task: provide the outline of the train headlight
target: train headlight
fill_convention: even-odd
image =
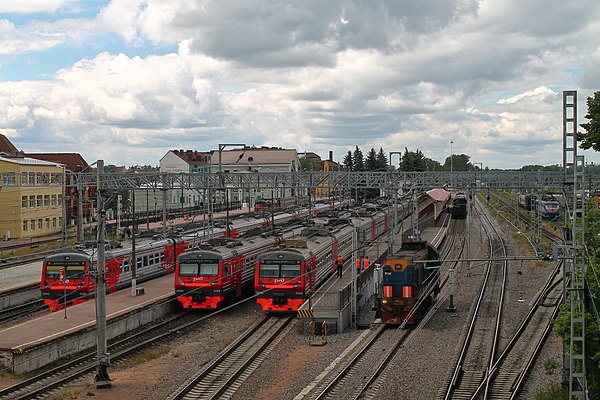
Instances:
[[[388,300],[387,299],[383,299],[382,302],[382,304],[387,304],[388,302]]]
[[[178,284],[181,286],[185,286],[185,284],[182,280],[182,279],[178,277]]]

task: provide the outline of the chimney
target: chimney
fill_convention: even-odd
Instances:
[[[333,151],[330,150],[329,153],[329,161],[333,161]]]

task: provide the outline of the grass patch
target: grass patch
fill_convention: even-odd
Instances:
[[[150,349],[142,353],[141,353],[134,357],[119,364],[117,368],[122,370],[125,369],[137,366],[149,361],[160,358],[162,356],[168,353],[168,349],[164,348],[165,349],[161,348],[157,349]]]
[[[535,400],[568,400],[568,391],[564,390],[559,384],[551,384],[546,390],[535,395]]]

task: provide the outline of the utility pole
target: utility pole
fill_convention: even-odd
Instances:
[[[105,299],[106,293],[105,282],[106,278],[105,259],[105,239],[104,235],[106,214],[102,200],[101,193],[101,177],[104,172],[104,160],[98,160],[97,165],[97,199],[98,221],[97,227],[98,239],[97,247],[98,251],[97,268],[96,303],[97,333],[97,358],[98,364],[95,379],[97,383],[97,388],[111,388],[110,378],[108,374],[109,358],[109,354],[107,350],[106,323],[106,308]]]
[[[81,166],[78,166],[77,177],[77,193],[78,207],[77,230],[77,235],[78,233],[77,239],[81,244],[84,240],[83,216],[83,196],[82,189],[83,191],[82,179]]]
[[[137,294],[136,280],[137,276],[137,269],[136,246],[136,242],[137,220],[135,214],[135,190],[131,190],[132,204],[132,237],[131,235],[132,243],[131,270],[132,272],[131,295],[135,297]]]

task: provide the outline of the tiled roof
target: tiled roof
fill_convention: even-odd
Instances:
[[[205,161],[206,156],[211,154],[207,152],[200,152],[193,150],[170,150],[175,154],[190,165],[205,165],[209,164]]]
[[[435,200],[439,202],[443,202],[448,200],[451,196],[451,192],[446,190],[442,188],[436,188],[428,191],[427,190],[427,194]]]
[[[30,153],[25,155],[39,160],[44,160],[61,164],[65,165],[67,170],[74,172],[77,172],[80,167],[82,171],[86,171],[90,168],[88,164],[79,153]]]
[[[5,153],[11,155],[16,155],[18,152],[18,150],[6,136],[2,134],[0,134],[0,152]]]

